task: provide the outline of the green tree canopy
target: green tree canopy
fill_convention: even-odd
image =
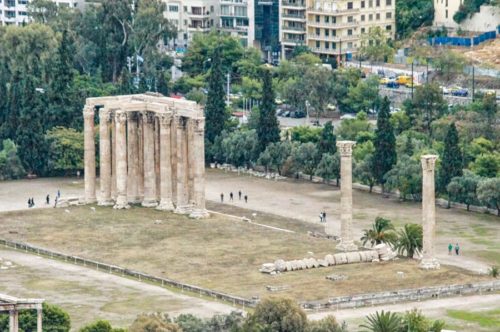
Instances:
[[[379,182],[383,186],[385,182],[385,174],[391,170],[397,159],[396,152],[396,141],[392,125],[390,121],[390,103],[387,97],[385,97],[382,102],[380,110],[377,119],[377,127],[375,133],[375,139],[374,144],[375,150],[373,160],[374,172]]]
[[[263,70],[262,99],[259,107],[260,111],[258,120],[257,133],[259,144],[259,151],[264,151],[270,143],[278,142],[280,139],[280,132],[278,120],[276,115],[275,96],[272,84],[271,72],[268,70]]]
[[[462,153],[459,146],[459,141],[458,132],[454,123],[450,123],[448,131],[444,143],[444,149],[442,157],[441,166],[439,170],[438,177],[438,187],[441,192],[445,192],[447,186],[450,182],[452,178],[462,176]]]

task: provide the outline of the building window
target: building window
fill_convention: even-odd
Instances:
[[[320,28],[316,28],[316,36],[320,36]]]
[[[349,23],[353,23],[354,21],[353,16],[348,16],[347,21]]]
[[[386,15],[386,19],[392,19],[392,12],[387,12]]]
[[[352,42],[348,42],[348,49],[352,49],[353,47],[353,43]]]
[[[376,20],[380,20],[380,13],[377,13],[376,16]]]
[[[372,21],[373,19],[373,14],[369,14],[369,21]]]
[[[372,8],[373,6],[373,0],[369,0],[369,7]]]
[[[365,28],[363,28],[365,27],[361,28],[361,32],[362,34],[365,33]]]
[[[348,2],[347,5],[347,9],[353,9],[353,2]]]
[[[177,5],[169,5],[168,7],[168,11],[171,12],[178,12],[178,8],[179,9]]]
[[[361,21],[365,21],[365,15],[361,15]]]
[[[380,0],[376,0],[376,7],[380,7]]]
[[[386,31],[392,31],[392,26],[391,25],[387,25],[386,27]]]
[[[320,41],[316,41],[316,48],[320,48]]]
[[[327,23],[329,23],[329,19],[330,17],[329,16],[325,16],[324,18],[324,22]]]
[[[332,28],[331,33],[332,31],[332,36],[335,37],[336,35],[336,30],[333,30]]]
[[[334,16],[332,16],[332,23],[335,24],[336,22],[336,17]]]
[[[448,11],[446,8],[445,13],[445,17],[447,20],[448,16]]]
[[[324,33],[325,37],[329,37],[329,29],[325,29]]]
[[[350,36],[352,36],[353,32],[353,30],[352,29],[348,29],[347,31],[347,35]]]
[[[386,6],[392,6],[392,0],[386,0]]]
[[[27,5],[28,3],[28,1],[26,0],[18,0],[18,4],[23,5]]]
[[[320,16],[318,15],[316,15],[316,22],[319,23],[320,21]]]
[[[325,41],[325,49],[329,49],[329,42]]]
[[[235,16],[244,17],[248,16],[247,15],[247,7],[237,6],[235,6],[234,9]]]
[[[361,1],[361,8],[365,8],[365,1]]]
[[[336,49],[336,43],[334,42],[332,42],[332,49]]]
[[[182,7],[184,8],[184,12],[188,12],[188,7],[186,6]]]
[[[448,7],[448,0],[445,0],[445,6]]]

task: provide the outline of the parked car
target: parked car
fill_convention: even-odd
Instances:
[[[443,94],[445,95],[450,94],[450,89],[444,86],[440,86],[440,88]]]
[[[282,117],[290,117],[291,111],[285,111],[282,115]]]
[[[381,85],[387,85],[385,84],[389,83],[389,78],[385,77],[384,77],[380,79],[379,82]]]
[[[408,82],[404,85],[408,88],[412,88],[412,87],[414,88],[418,86],[421,86],[421,83],[413,82],[414,81],[410,81]]]
[[[396,82],[400,85],[405,85],[412,81],[412,77],[407,75],[401,75],[396,78]]]
[[[356,117],[355,114],[345,114],[340,117],[341,120],[350,119],[354,119]]]
[[[386,85],[387,88],[393,88],[397,89],[399,88],[399,84],[395,81],[389,81]]]
[[[468,90],[464,88],[456,88],[451,91],[451,93],[453,96],[466,97],[468,96]]]

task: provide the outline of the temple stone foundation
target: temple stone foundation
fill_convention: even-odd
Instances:
[[[130,204],[140,204],[145,207],[154,207],[159,210],[174,211],[195,218],[208,217],[205,202],[204,118],[202,109],[195,102],[173,99],[154,94],[132,95],[92,98],[88,98],[83,111],[84,119],[85,154],[84,158],[85,176],[85,203],[91,204],[97,201],[98,205],[109,206],[113,205],[115,209],[128,209]],[[95,135],[94,128],[97,112],[99,121],[99,156],[100,194],[96,195]]]
[[[341,202],[340,207],[341,217],[340,238],[341,242],[337,245],[336,249],[343,251],[355,251],[358,249],[353,240],[352,233],[352,150],[355,143],[354,141],[338,141],[337,145],[341,158]],[[327,236],[333,231],[333,225],[327,222],[326,229]]]
[[[422,259],[420,265],[421,268],[426,269],[440,269],[440,262],[435,257],[434,249],[435,231],[435,163],[438,157],[435,155],[423,155],[421,158],[423,172],[422,193],[422,216],[423,238],[423,246]]]

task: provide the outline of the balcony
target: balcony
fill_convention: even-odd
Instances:
[[[305,40],[301,39],[283,38],[282,38],[281,42],[284,44],[299,45],[303,45],[305,44]]]
[[[345,42],[357,40],[359,39],[359,35],[343,36],[328,36],[313,34],[308,34],[308,39],[313,40],[318,40],[334,42]]]
[[[294,20],[305,21],[306,19],[305,14],[296,14],[284,13],[283,15],[282,13],[282,18],[291,19],[289,20]]]
[[[306,5],[303,3],[293,3],[286,1],[282,1],[281,3],[282,7],[290,7],[294,8],[301,9],[301,8],[305,10]]]
[[[301,27],[289,26],[284,25],[283,27],[282,25],[282,30],[285,31],[289,31],[297,33],[305,33],[306,31],[305,32],[306,27],[305,26]]]
[[[359,8],[345,9],[331,9],[317,8],[309,7],[308,9],[308,13],[313,14],[322,14],[335,15],[354,14],[359,13],[360,9]]]
[[[360,23],[356,20],[351,21],[353,22],[345,22],[335,23],[327,22],[329,23],[321,22],[317,22],[313,20],[309,20],[308,23],[309,26],[314,27],[331,28],[336,29],[353,27],[357,27]]]
[[[338,48],[329,48],[319,47],[321,48],[313,47],[309,46],[309,48],[313,53],[324,54],[338,55],[339,53],[343,54],[350,53],[356,53],[357,51],[357,49],[353,48],[345,48],[347,49],[342,48],[342,50],[340,53]]]

